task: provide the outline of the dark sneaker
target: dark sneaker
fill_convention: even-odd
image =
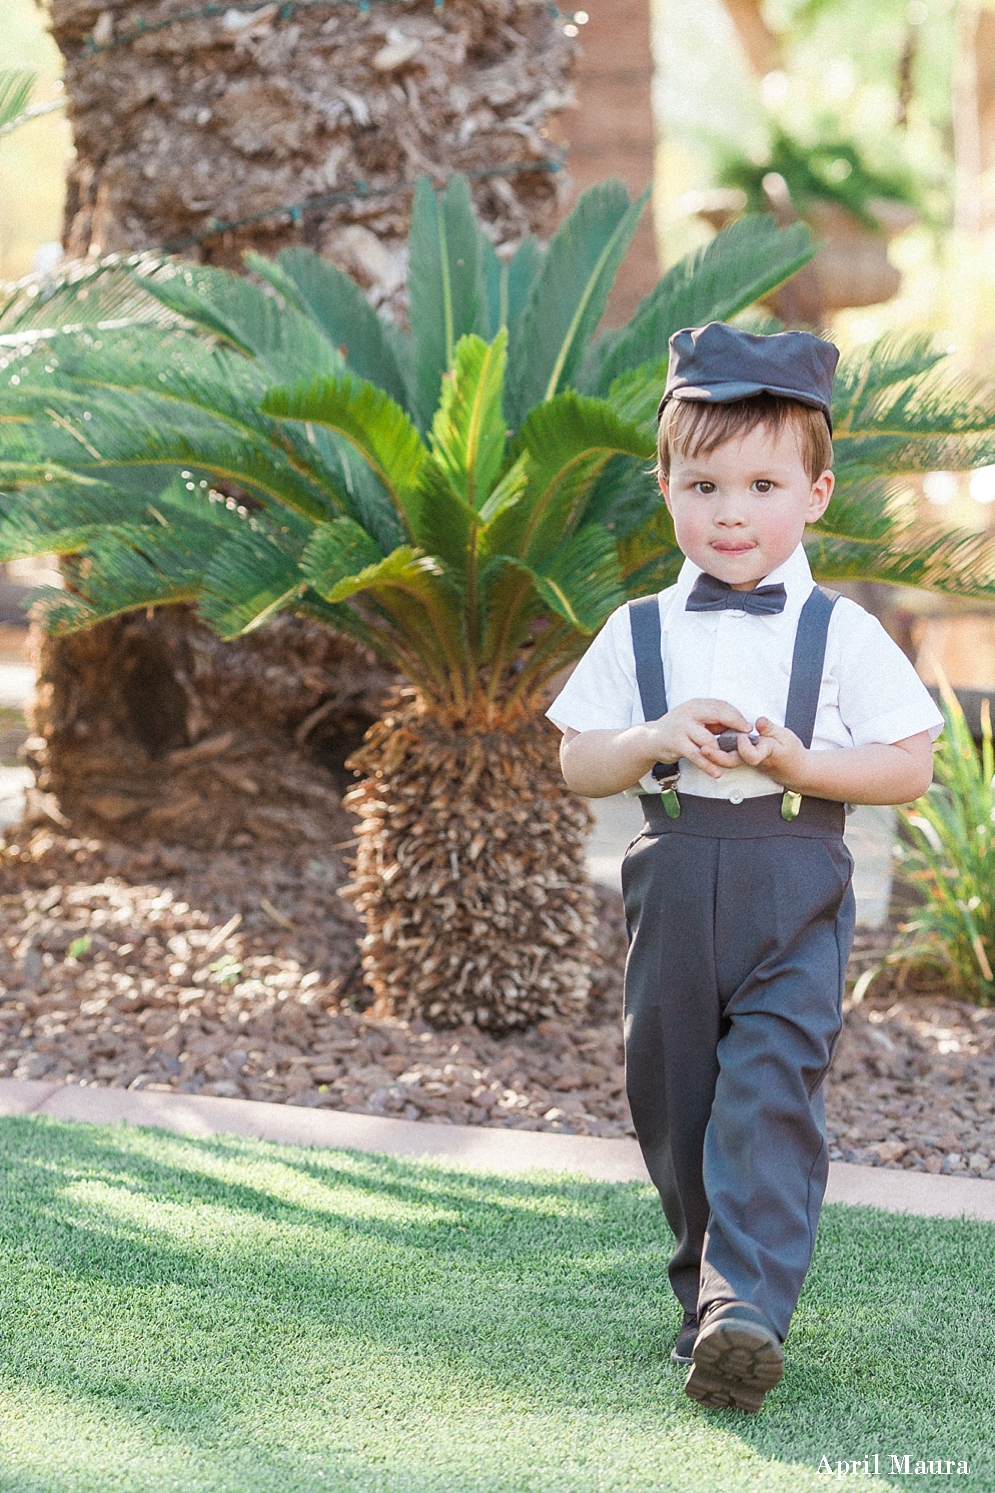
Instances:
[[[767,1392],[778,1384],[783,1375],[784,1359],[780,1340],[761,1313],[742,1302],[723,1303],[708,1313],[693,1346],[691,1370],[685,1385],[685,1394],[709,1408],[733,1408],[749,1412],[759,1411]]]
[[[683,1323],[669,1357],[673,1363],[686,1367],[692,1364],[692,1350],[699,1331],[699,1320],[697,1314],[684,1310]]]

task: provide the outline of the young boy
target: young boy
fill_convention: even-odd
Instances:
[[[854,603],[814,585],[802,541],[805,526],[823,515],[833,492],[830,400],[838,351],[804,331],[760,337],[714,323],[674,334],[659,424],[659,481],[685,561],[676,585],[620,609],[609,620],[548,712],[563,732],[562,773],[572,790],[595,799],[639,786],[647,822],[624,858],[623,888],[630,943],[625,986],[627,1092],[639,1143],[677,1242],[668,1273],[685,1319],[671,1358],[690,1367],[685,1392],[705,1405],[755,1411],[783,1373],[783,1343],[810,1259],[828,1171],[821,1086],[841,1028],[841,1004],[854,921],[850,857],[843,843],[844,805],[907,802],[926,792],[942,718],[906,658],[877,622]]]

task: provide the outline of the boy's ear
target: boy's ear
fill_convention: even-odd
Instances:
[[[830,502],[835,486],[835,476],[831,470],[825,470],[812,485],[810,500],[806,516],[806,523],[815,523],[823,516]]]
[[[669,479],[658,473],[658,484],[668,510],[672,514]]]

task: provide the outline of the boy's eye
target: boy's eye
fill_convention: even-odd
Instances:
[[[761,493],[766,493],[770,491],[773,485],[772,481],[765,479],[758,479],[754,485],[757,491]]]
[[[707,481],[700,481],[694,484],[694,489],[705,495],[711,495],[715,490],[715,484]]]

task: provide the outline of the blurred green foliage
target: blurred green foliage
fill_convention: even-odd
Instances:
[[[936,755],[936,780],[922,799],[900,810],[910,842],[900,848],[900,868],[924,900],[904,929],[912,941],[891,956],[893,962],[930,958],[950,968],[964,996],[986,1007],[995,1001],[995,868],[995,757],[987,700],[982,711],[982,742],[979,754],[955,693],[945,684],[942,701],[946,727]]]
[[[778,127],[774,133],[767,162],[759,164],[740,153],[730,154],[718,172],[720,185],[739,188],[746,193],[748,210],[755,212],[769,210],[762,183],[768,171],[782,175],[798,211],[803,218],[814,199],[834,200],[869,227],[877,227],[872,204],[877,197],[898,200],[924,212],[923,194],[914,173],[900,161],[890,170],[876,170],[869,165],[860,147],[847,139],[827,139],[809,148]]]
[[[745,158],[757,172],[783,169],[775,162],[786,138],[802,152],[827,153],[826,165],[856,153],[848,192],[860,209],[859,173],[887,184],[886,194],[913,201],[930,222],[945,225],[950,219],[953,156],[952,95],[954,32],[952,0],[877,0],[805,0],[767,0],[761,11],[781,53],[772,73],[762,82],[750,71],[722,0],[655,0],[660,75],[657,100],[672,195],[713,186],[732,153]],[[880,186],[868,184],[868,195],[881,194]],[[817,177],[822,161],[812,164]]]

